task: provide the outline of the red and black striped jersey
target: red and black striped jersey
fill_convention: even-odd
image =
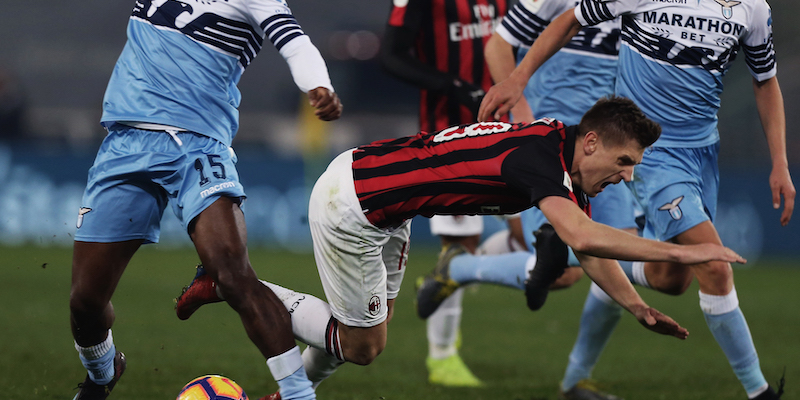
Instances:
[[[414,52],[418,59],[436,70],[447,73],[488,91],[493,83],[485,60],[483,50],[495,27],[500,24],[507,11],[507,0],[409,0],[405,1],[395,1],[389,19],[389,26],[407,28],[417,34]],[[422,89],[420,93],[420,131],[431,132],[444,129],[451,126],[477,121],[477,116],[470,109],[444,93]]]
[[[590,215],[588,197],[577,187],[573,188],[569,173],[573,161],[577,128],[565,126],[559,121],[547,117],[528,124],[512,124],[500,122],[488,122],[456,126],[434,133],[420,133],[414,136],[379,141],[359,147],[354,151],[352,166],[356,192],[365,215],[370,222],[379,227],[393,226],[417,215],[429,217],[436,214],[466,215],[489,214],[512,214],[534,206],[544,197],[557,196],[569,198]]]

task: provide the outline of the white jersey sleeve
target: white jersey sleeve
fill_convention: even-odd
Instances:
[[[575,16],[582,26],[588,26],[595,25],[601,22],[612,20],[619,16],[633,12],[643,0],[583,0],[578,7],[575,8]]]
[[[760,82],[771,78],[776,75],[777,71],[775,59],[775,54],[773,45],[771,9],[766,1],[756,1],[750,16],[751,16],[749,27],[741,41],[743,51],[744,51],[746,63],[750,72],[754,78]]]
[[[250,1],[250,8],[266,36],[279,52],[288,64],[294,80],[299,89],[305,92],[319,87],[323,87],[333,91],[326,64],[319,51],[313,44],[291,13],[291,11],[283,0],[273,0],[269,1]]]
[[[514,47],[530,47],[535,40],[553,19],[560,15],[564,12],[576,6],[578,2],[575,0],[519,0],[509,11],[496,31],[503,39]]]

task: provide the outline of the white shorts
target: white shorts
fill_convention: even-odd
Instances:
[[[471,236],[483,234],[483,217],[479,215],[461,215],[457,216],[449,215],[434,215],[430,220],[430,230],[433,235],[460,236]]]
[[[363,212],[355,191],[352,168],[352,149],[336,157],[317,181],[310,196],[309,221],[313,242],[314,254],[322,285],[333,315],[338,321],[348,326],[361,327],[372,327],[384,321],[388,314],[387,301],[397,297],[406,267],[409,244],[411,219],[406,221],[397,228],[382,229],[370,224]]]

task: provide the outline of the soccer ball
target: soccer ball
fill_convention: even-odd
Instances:
[[[240,386],[230,379],[219,375],[205,375],[197,378],[186,384],[178,395],[176,400],[248,400],[248,396]]]

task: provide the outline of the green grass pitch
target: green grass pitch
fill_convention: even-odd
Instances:
[[[589,283],[586,277],[573,288],[551,294],[547,306],[535,314],[526,309],[522,292],[490,286],[469,289],[465,296],[461,355],[487,386],[477,389],[451,389],[427,385],[424,361],[427,350],[424,322],[417,319],[413,307],[413,283],[416,277],[427,272],[436,260],[434,249],[412,249],[408,270],[389,330],[388,347],[371,366],[345,365],[316,391],[320,399],[400,400],[409,399],[498,399],[521,400],[555,399],[557,388],[576,334],[579,316]],[[128,370],[110,399],[173,399],[185,383],[203,374],[223,374],[242,384],[253,400],[277,390],[262,357],[247,338],[236,315],[224,304],[208,305],[187,321],[179,321],[174,315],[172,299],[192,277],[197,257],[192,250],[147,246],[134,257],[113,298],[117,318],[114,330],[115,343],[128,356]],[[68,309],[71,249],[18,247],[0,249],[0,399],[71,399],[85,374],[74,350],[69,328]],[[626,313],[593,374],[608,390],[629,399],[746,399],[722,352],[709,333],[698,306],[697,287],[695,283],[684,295],[676,298],[640,289],[644,299],[691,330],[687,341],[651,334]],[[795,262],[766,262],[736,271],[736,284],[742,308],[748,320],[767,380],[774,385],[786,367],[786,399],[800,398],[800,271]],[[251,260],[261,278],[323,297],[311,254],[301,255],[251,248]]]

